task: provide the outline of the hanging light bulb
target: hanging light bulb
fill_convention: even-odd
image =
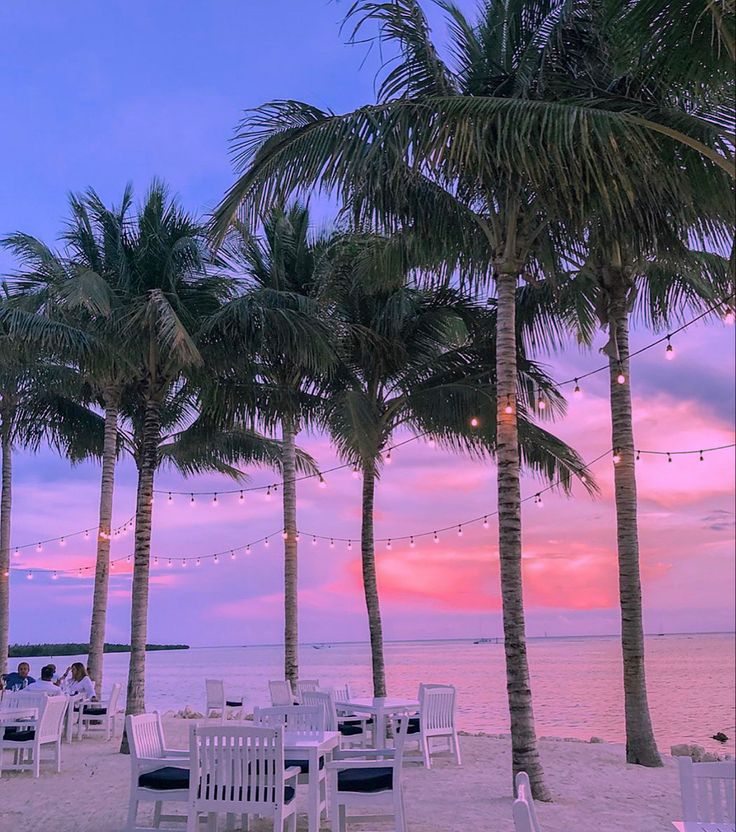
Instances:
[[[295,541],[298,543],[300,540],[300,533],[297,531],[295,535]]]
[[[724,315],[724,323],[730,326],[734,324],[735,317],[733,309],[728,308]]]
[[[230,559],[234,561],[236,558],[236,554],[234,550],[231,550],[230,553]]]
[[[190,496],[190,507],[195,507],[196,502],[194,493],[191,493]]]
[[[81,577],[82,577],[82,572],[83,572],[82,568],[79,568],[78,571],[78,576]]]
[[[544,399],[540,396],[538,402],[538,409],[541,410],[545,410],[546,408],[546,403]]]
[[[699,461],[703,462],[704,460],[704,455],[702,449],[699,453]]]
[[[391,539],[388,539],[387,542],[386,546],[388,550],[391,550],[392,548],[392,543]]]
[[[156,557],[154,557],[154,564],[156,567],[159,563],[159,559],[156,555]]]
[[[217,554],[215,554],[213,558],[213,562],[216,566],[217,565],[219,564],[219,558]]]
[[[251,547],[249,543],[246,547],[245,552],[246,555],[250,555],[251,553]]]
[[[58,575],[56,570],[55,569],[52,575],[52,580],[56,580],[58,579]]]
[[[267,491],[265,497],[268,500],[272,499],[271,498],[271,488],[270,484],[267,488]]]
[[[430,438],[427,443],[429,447],[433,449],[436,447],[436,443],[434,439],[432,438]]]
[[[284,540],[288,540],[289,536],[288,532],[285,529],[282,533],[282,537]]]
[[[579,398],[582,396],[582,391],[579,384],[577,377],[575,380],[575,387],[573,392],[576,397]]]
[[[213,496],[212,505],[213,507],[217,507],[218,505],[218,494],[216,493],[215,492]]]
[[[621,462],[621,456],[618,450],[614,448],[613,456],[612,458],[615,465]]]
[[[187,566],[187,560],[183,558],[182,558],[181,562],[181,566],[184,568],[188,567]]]
[[[673,461],[672,458],[671,454],[668,451],[667,456],[667,460],[670,464]]]
[[[665,352],[665,358],[668,360],[673,360],[675,356],[674,348],[670,340],[670,336],[667,336],[667,346]]]
[[[85,540],[89,539],[89,531],[87,528],[84,533],[84,538]]]
[[[488,519],[487,517],[484,517],[482,526],[484,530],[489,528],[489,524]]]
[[[43,549],[43,547],[41,543],[39,541],[36,546],[36,550],[37,552],[41,552]]]
[[[239,503],[242,504],[245,502],[245,496],[243,491],[241,490],[239,494]]]
[[[16,547],[14,551],[14,555],[15,557],[19,557],[20,556],[20,552],[19,548]]]
[[[65,546],[65,544],[66,542],[64,537],[61,537],[59,543],[60,546]]]
[[[330,548],[334,548],[334,539],[330,539]]]
[[[170,567],[172,567],[173,563],[171,558],[169,558],[167,562],[167,566]]]
[[[538,508],[543,508],[543,502],[541,494],[537,494],[536,497],[535,501],[537,505]]]
[[[458,537],[462,537],[463,535],[462,525],[458,525],[457,532]]]
[[[269,546],[269,539],[267,536],[264,541],[264,546],[267,547]]]
[[[391,451],[390,447],[386,454],[385,459],[385,463],[387,464],[391,464],[392,460]]]
[[[410,539],[410,546],[411,548],[415,548],[415,541],[413,536],[411,536]]]
[[[327,485],[326,481],[321,473],[319,475],[319,480],[318,484],[320,488],[324,488],[323,489],[327,487]]]
[[[129,565],[131,562],[131,557],[129,554],[126,558],[126,561]]]
[[[352,541],[350,540],[348,540],[348,544],[347,547],[350,552],[352,549]]]
[[[479,424],[479,420],[475,417],[474,417],[470,419],[470,424],[472,428],[477,428]]]
[[[357,466],[355,466],[352,471],[352,476],[354,479],[358,479],[360,475],[360,472]]]
[[[313,536],[312,539],[312,545],[315,546],[316,546],[318,541],[316,536]]]
[[[33,573],[29,570],[26,575],[27,580],[32,580],[33,578]]]
[[[617,383],[623,385],[626,381],[626,377],[623,371],[622,365],[619,362],[617,379]]]
[[[504,408],[504,412],[508,415],[512,414],[513,412],[513,407],[511,402],[511,398],[509,394],[507,394],[506,400],[506,404]]]
[[[199,567],[201,566],[201,558],[198,557],[196,560],[196,566]]]
[[[436,544],[440,543],[439,542],[439,537],[437,532],[436,531],[434,532],[433,541]]]

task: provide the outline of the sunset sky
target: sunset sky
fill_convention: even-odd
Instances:
[[[68,193],[92,185],[109,201],[116,201],[129,180],[140,195],[155,174],[165,179],[190,211],[210,211],[234,178],[226,144],[243,109],[273,98],[298,98],[340,111],[372,99],[378,57],[345,44],[337,29],[347,4],[312,0],[274,0],[270,3],[216,2],[132,4],[121,2],[28,5],[14,0],[0,9],[4,46],[0,56],[3,174],[0,178],[0,234],[20,229],[52,242],[60,230]],[[282,635],[280,501],[255,492],[241,506],[236,495],[190,505],[188,497],[178,497],[170,507],[161,495],[154,506],[153,554],[161,558],[152,575],[149,640],[212,644],[275,643]],[[648,632],[733,629],[734,545],[734,453],[732,449],[696,457],[644,457],[638,471],[645,623]],[[524,507],[525,594],[530,635],[617,633],[617,580],[611,456],[593,466],[602,494],[593,500],[578,488],[571,497],[545,493],[542,509],[529,502]],[[492,517],[487,531],[478,523],[417,542],[376,547],[386,639],[500,635],[496,526]],[[734,442],[734,326],[693,327],[675,338],[676,360],[665,362],[663,344],[635,359],[632,365],[636,446],[661,452],[704,448]],[[366,640],[358,546],[322,541],[314,548],[307,533],[358,538],[360,485],[344,470],[329,476],[326,490],[309,481],[299,487],[301,637],[304,641]],[[421,534],[495,512],[495,467],[439,452],[420,439],[395,451],[378,487],[376,523],[379,537]],[[87,639],[92,577],[25,577],[27,569],[74,569],[94,563],[94,535],[24,550],[12,563],[11,642]],[[46,450],[35,456],[16,454],[13,526],[14,546],[96,526],[100,470],[91,464],[75,468]],[[606,375],[588,379],[582,399],[570,399],[567,417],[552,428],[590,461],[611,445]],[[112,580],[108,640],[128,641],[131,567],[121,565]],[[562,354],[544,358],[554,378],[567,379],[601,365],[601,355],[572,346]],[[115,521],[121,523],[134,512],[135,474],[129,461],[119,466],[115,505]],[[239,547],[275,532],[268,548],[258,543],[250,555],[167,568],[167,560]],[[186,481],[166,471],[157,480],[159,490],[226,490],[235,486],[216,476]],[[325,437],[302,437],[302,443],[326,470],[337,463]],[[113,557],[126,556],[133,542],[130,535],[113,543]],[[274,481],[274,474],[251,472],[250,486]],[[652,333],[636,331],[633,349],[654,340]],[[525,478],[521,493],[532,496],[542,484]],[[0,270],[7,273],[14,264],[1,253]]]

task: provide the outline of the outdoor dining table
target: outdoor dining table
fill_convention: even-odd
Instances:
[[[729,822],[717,822],[679,821],[672,824],[678,832],[736,832],[736,825]]]
[[[307,786],[308,822],[308,832],[319,832],[323,800],[320,793],[319,764],[319,759],[324,756],[327,762],[335,748],[339,747],[340,737],[339,732],[323,732],[318,734],[313,738],[306,735],[284,732],[284,755],[286,760],[307,760],[309,765]],[[327,806],[326,782],[325,785],[324,805],[326,810]]]
[[[336,701],[335,705],[340,710],[369,714],[374,718],[375,738],[376,748],[384,748],[386,736],[386,719],[392,716],[418,712],[419,704],[417,700],[386,697],[375,697],[373,698],[353,698],[343,701]]]

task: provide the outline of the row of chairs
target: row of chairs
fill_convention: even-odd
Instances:
[[[180,816],[163,814],[163,802],[187,802],[187,832],[196,831],[200,814],[208,814],[210,819],[220,813],[227,813],[229,823],[239,814],[247,831],[249,815],[272,817],[276,832],[296,832],[296,787],[306,773],[301,762],[284,759],[284,733],[310,735],[324,731],[324,712],[318,708],[291,705],[257,710],[255,727],[246,727],[241,724],[215,727],[191,726],[189,751],[166,748],[160,717],[157,713],[128,717],[126,727],[130,746],[132,770],[131,796],[126,832],[157,829],[162,821],[175,819]],[[328,783],[330,816],[336,832],[345,832],[348,813],[357,806],[375,810],[369,818],[392,816],[397,832],[406,832],[406,816],[403,797],[402,760],[408,717],[398,717],[393,721],[394,749],[336,750],[319,779]],[[153,827],[141,827],[136,824],[141,802],[153,802]],[[350,814],[351,821],[366,819]]]

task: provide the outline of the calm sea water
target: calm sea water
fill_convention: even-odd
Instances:
[[[697,742],[709,749],[724,748],[708,738],[720,730],[731,737],[724,750],[733,752],[735,731],[735,639],[733,634],[651,636],[647,641],[647,669],[651,711],[658,743],[664,752],[676,742]],[[555,638],[530,640],[529,654],[538,735],[568,736],[588,739],[595,734],[610,742],[624,740],[620,647],[617,637],[601,638]],[[458,717],[461,729],[497,733],[508,732],[503,645],[459,641],[391,642],[385,648],[388,692],[397,696],[416,696],[418,682],[452,683],[458,690]],[[192,648],[186,651],[156,652],[147,654],[147,704],[150,709],[179,709],[188,704],[198,711],[204,708],[204,678],[224,678],[228,693],[245,695],[248,706],[267,704],[267,680],[282,678],[282,648],[276,646]],[[323,686],[350,683],[356,695],[371,696],[369,646],[359,643],[301,647],[300,656],[301,677],[319,679]],[[105,689],[115,681],[126,681],[128,654],[108,654],[105,658]],[[61,670],[78,657],[63,657],[54,661]],[[29,660],[35,672],[45,661],[37,657]]]

